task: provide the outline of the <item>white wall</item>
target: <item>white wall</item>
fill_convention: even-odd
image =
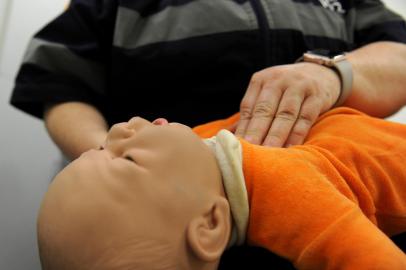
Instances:
[[[47,135],[42,122],[24,114],[8,105],[14,77],[23,55],[26,46],[29,39],[44,23],[48,21],[63,9],[66,0],[0,0],[0,269],[9,270],[40,270],[36,241],[36,217],[41,199],[49,183],[61,165],[61,155]],[[3,26],[6,26],[5,31],[1,31]],[[6,3],[10,4],[7,9]]]
[[[399,14],[406,18],[406,0],[384,0],[383,2],[391,9],[395,11]]]
[[[68,1],[66,0],[7,0],[5,1],[10,1],[9,19],[7,25],[6,23],[7,28],[3,34],[4,38],[4,43],[0,48],[4,48],[0,52],[0,74],[9,79],[13,79],[17,70],[30,37],[42,26],[51,19],[56,16],[62,11]],[[2,3],[4,0],[0,0]]]
[[[4,35],[6,27],[6,24],[9,20],[10,6],[11,1],[9,0],[4,0],[0,1],[0,64],[1,62],[1,56],[2,46],[4,43]]]

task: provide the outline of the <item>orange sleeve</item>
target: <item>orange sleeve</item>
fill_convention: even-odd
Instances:
[[[406,230],[406,161],[406,126],[369,117],[354,110],[340,107],[322,116],[313,128],[304,145],[283,149],[270,148],[253,145],[241,140],[243,148],[243,164],[250,204],[250,221],[248,231],[248,244],[261,246],[291,260],[298,269],[383,269],[406,269],[406,255],[386,236]]]

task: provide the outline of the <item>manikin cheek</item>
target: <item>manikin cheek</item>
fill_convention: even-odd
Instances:
[[[168,125],[169,123],[167,119],[163,118],[159,118],[157,119],[152,122],[154,125],[159,125],[157,126],[162,125]]]

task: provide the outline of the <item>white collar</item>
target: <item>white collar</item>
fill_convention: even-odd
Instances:
[[[249,218],[249,207],[248,196],[243,172],[242,161],[242,148],[240,143],[236,137],[231,132],[224,130],[219,131],[216,136],[203,140],[211,149],[215,155],[222,174],[223,182],[226,194],[230,205],[233,222],[233,226],[230,240],[228,247],[235,245],[242,245],[245,241]]]

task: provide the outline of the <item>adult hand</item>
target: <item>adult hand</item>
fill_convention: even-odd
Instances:
[[[252,77],[245,95],[240,106],[240,120],[237,126],[235,134],[240,137],[252,143],[275,147],[279,147],[302,144],[311,127],[314,123],[319,115],[332,107],[338,98],[340,91],[340,80],[338,74],[334,71],[326,67],[316,64],[303,62],[294,64],[270,67],[255,73]]]

